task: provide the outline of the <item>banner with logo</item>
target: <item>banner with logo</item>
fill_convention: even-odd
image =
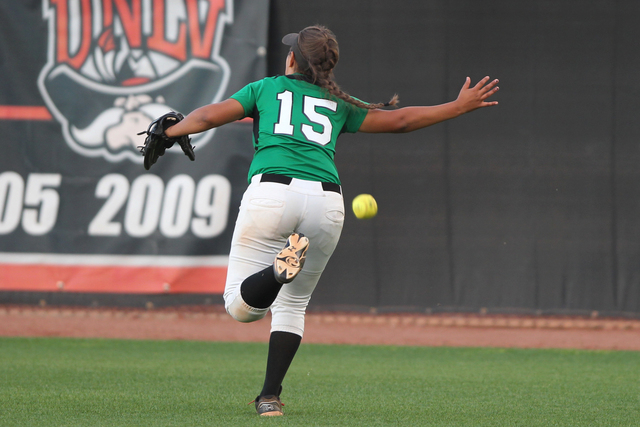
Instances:
[[[144,140],[143,132],[154,118],[172,110],[186,114],[203,105],[223,100],[250,82],[265,76],[269,0],[45,0],[38,2],[3,2],[0,6],[0,133],[2,137],[0,163],[0,291],[41,291],[139,293],[221,293],[224,285],[229,246],[240,198],[247,185],[247,173],[252,154],[251,140],[252,122],[242,121],[192,136],[196,159],[192,163],[176,144],[146,172],[139,149]]]

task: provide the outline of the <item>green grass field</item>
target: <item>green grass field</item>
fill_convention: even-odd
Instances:
[[[251,426],[255,425],[320,426],[640,426],[640,352],[393,347],[337,346],[303,344],[284,384],[285,417],[259,418],[249,403],[261,389],[267,345],[177,341],[145,341],[27,338],[0,338],[0,426]]]

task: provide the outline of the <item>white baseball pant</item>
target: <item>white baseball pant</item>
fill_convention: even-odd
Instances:
[[[255,175],[244,194],[232,239],[224,297],[226,310],[238,321],[248,322],[263,318],[269,309],[256,309],[245,304],[240,294],[240,284],[249,276],[273,264],[276,254],[280,252],[291,233],[296,232],[304,234],[310,241],[303,269],[293,281],[283,286],[270,309],[272,313],[271,332],[280,331],[303,335],[306,307],[321,275],[337,245],[343,227],[345,212],[342,194],[331,191],[324,191],[320,182],[293,179],[289,185],[270,182],[260,182],[261,175]]]

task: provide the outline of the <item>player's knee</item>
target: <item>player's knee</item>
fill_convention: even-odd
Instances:
[[[240,322],[247,323],[253,322],[264,318],[269,310],[268,308],[255,308],[248,305],[242,298],[239,293],[226,308],[227,312],[236,320]]]

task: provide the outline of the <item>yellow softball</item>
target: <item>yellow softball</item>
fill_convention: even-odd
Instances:
[[[373,196],[369,194],[360,194],[353,199],[352,206],[353,211],[355,215],[358,219],[366,219],[373,218],[377,213],[377,203]]]

